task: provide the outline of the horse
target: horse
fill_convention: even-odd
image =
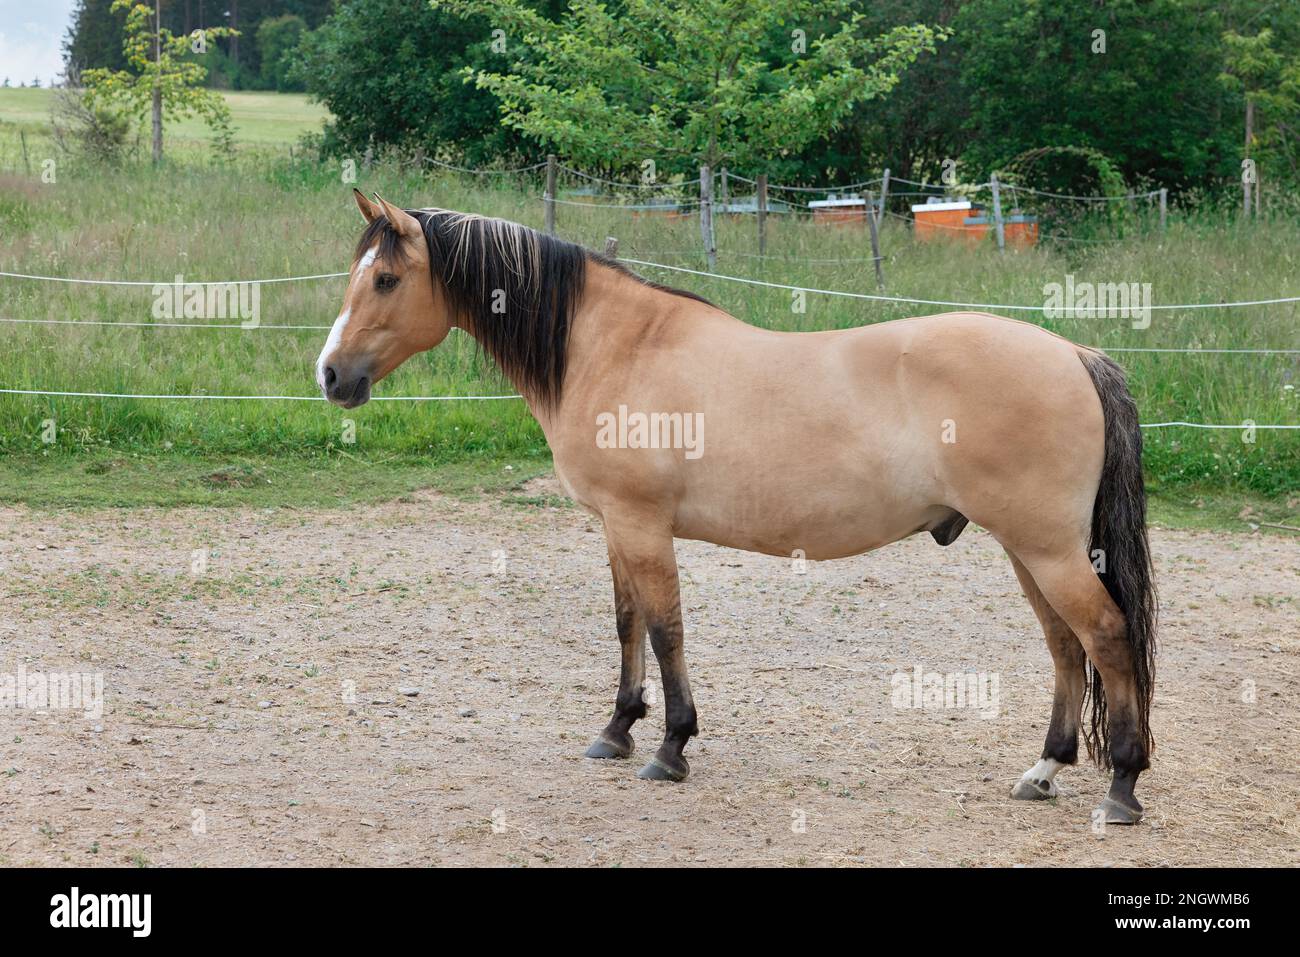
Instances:
[[[662,669],[665,737],[638,777],[679,783],[690,771],[683,749],[699,729],[686,668],[675,539],[699,540],[770,555],[823,560],[859,555],[925,530],[943,547],[973,521],[1002,545],[1045,636],[1055,667],[1054,697],[1041,758],[1015,783],[1011,798],[1037,801],[1057,796],[1057,772],[1077,762],[1080,733],[1091,759],[1114,775],[1092,820],[1134,825],[1144,813],[1133,788],[1149,765],[1157,605],[1147,533],[1138,418],[1122,369],[1108,357],[1034,325],[985,313],[953,312],[831,331],[788,333],[749,326],[697,294],[644,279],[609,257],[510,221],[435,208],[403,209],[352,191],[366,224],[353,256],[344,303],[316,363],[316,380],[326,399],[349,410],[367,402],[375,385],[412,355],[438,346],[454,327],[471,336],[521,394],[551,447],[556,477],[568,496],[600,519],[606,537],[621,665],[612,718],[585,753],[591,759],[625,759],[635,751],[631,728],[645,714],[645,636]]]

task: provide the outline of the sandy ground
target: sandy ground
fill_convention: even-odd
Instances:
[[[575,508],[455,500],[425,492],[396,503],[348,511],[152,510],[57,514],[0,509],[0,673],[102,673],[103,716],[62,709],[0,709],[0,865],[562,864],[1249,865],[1300,863],[1300,775],[1296,767],[1300,688],[1300,544],[1277,536],[1154,532],[1164,612],[1154,723],[1159,749],[1138,790],[1148,812],[1140,826],[1094,832],[1089,818],[1107,780],[1087,765],[1061,774],[1062,797],[1042,804],[1010,801],[1009,788],[1040,751],[1052,690],[1050,656],[1004,556],[987,534],[970,530],[945,550],[923,535],[857,559],[807,565],[680,542],[688,657],[702,734],[688,749],[693,775],[682,785],[641,782],[634,776],[663,733],[660,706],[638,725],[632,762],[594,762],[581,755],[612,709],[618,659],[603,538],[597,525]],[[915,670],[997,677],[997,707],[895,707],[892,677]]]

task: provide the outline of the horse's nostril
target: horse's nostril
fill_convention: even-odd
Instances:
[[[331,389],[337,381],[337,374],[335,370],[332,366],[326,366],[324,373],[324,379],[326,390]]]

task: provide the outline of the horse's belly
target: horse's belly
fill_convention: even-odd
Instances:
[[[943,507],[896,499],[885,501],[824,485],[806,493],[777,501],[749,489],[727,496],[692,496],[680,503],[673,529],[675,537],[705,541],[724,546],[773,555],[819,560],[841,558],[866,552],[906,537],[942,519],[948,511]]]

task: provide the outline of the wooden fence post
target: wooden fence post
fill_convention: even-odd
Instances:
[[[867,218],[873,259],[876,274],[878,289],[883,292],[884,286],[883,268],[878,235],[878,216],[872,195],[869,190],[867,207],[864,212]]]
[[[995,174],[991,176],[990,182],[992,194],[992,203],[996,238],[999,251],[1003,251],[1005,247],[1005,240],[998,180]]]
[[[879,207],[880,209],[880,218],[879,222],[883,222],[883,217],[885,214],[887,200],[889,189],[891,172],[889,168],[886,168],[883,173],[881,194]]]
[[[767,176],[764,172],[758,175],[756,184],[757,194],[758,249],[761,256],[766,254],[766,225],[768,201],[767,182]]]
[[[726,213],[728,210],[730,200],[729,193],[729,179],[727,167],[723,167],[721,170],[720,184],[721,188],[721,202]]]
[[[1166,230],[1167,224],[1167,188],[1161,188],[1159,192],[1159,224],[1162,232]]]
[[[604,252],[606,256],[611,259],[618,259],[618,238],[610,236],[605,239],[605,247]]]
[[[557,158],[555,154],[548,154],[546,166],[546,182],[544,198],[545,232],[553,237],[556,233],[555,198],[557,172]]]
[[[701,165],[700,170],[700,218],[702,238],[710,272],[716,268],[716,248],[713,225],[713,202],[712,171],[708,165]]]
[[[1251,179],[1258,175],[1253,168],[1248,176],[1243,176],[1243,180],[1242,184],[1243,190],[1243,214],[1245,218],[1249,218],[1251,211]],[[1247,160],[1249,163],[1249,156]]]

